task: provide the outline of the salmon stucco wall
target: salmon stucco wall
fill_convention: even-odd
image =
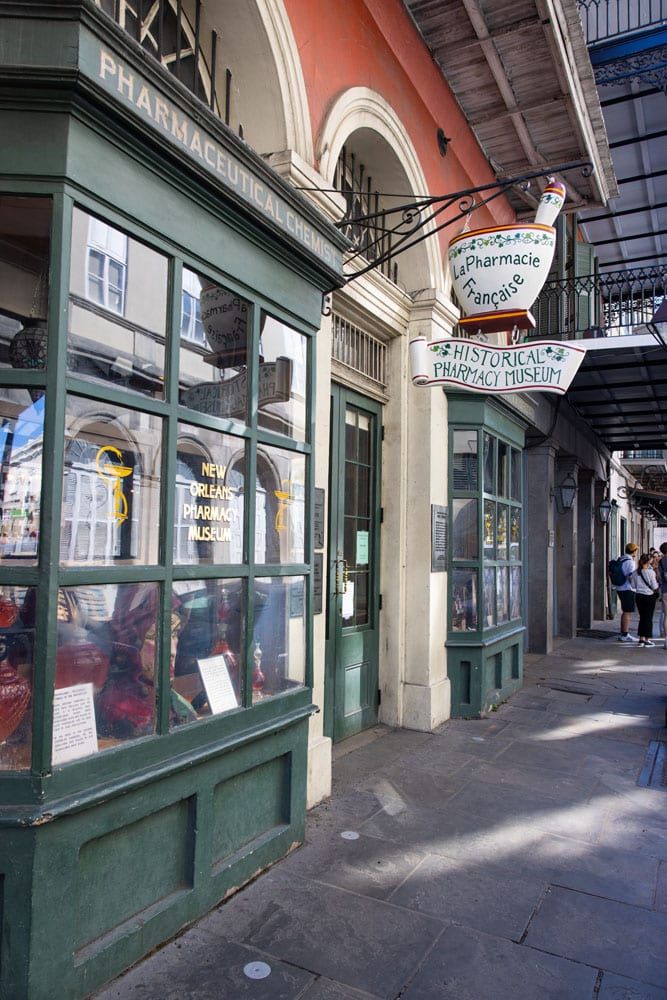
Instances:
[[[307,89],[317,167],[321,152],[319,138],[331,106],[344,92],[353,87],[366,87],[380,94],[401,120],[415,149],[431,193],[447,193],[492,182],[494,175],[444,78],[400,0],[329,0],[325,3],[314,3],[310,0],[284,0],[297,44]],[[473,227],[511,223],[516,218],[507,201],[501,196],[485,208],[475,212]],[[445,158],[440,155],[436,135],[440,127],[451,141]],[[442,248],[461,228],[460,222],[441,234]]]

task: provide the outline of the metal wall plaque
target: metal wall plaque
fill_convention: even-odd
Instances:
[[[445,572],[447,567],[448,525],[448,510],[446,506],[431,505],[431,572]]]
[[[313,614],[318,614],[322,613],[323,607],[322,603],[323,591],[323,552],[314,553],[313,566]]]
[[[325,533],[324,524],[325,498],[325,490],[322,488],[314,488],[314,495],[313,522],[313,549],[323,549]]]

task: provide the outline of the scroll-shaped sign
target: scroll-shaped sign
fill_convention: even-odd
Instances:
[[[552,179],[544,191],[533,223],[518,223],[464,232],[450,240],[448,255],[453,288],[464,315],[459,322],[460,329],[470,334],[533,329],[536,323],[530,311],[548,276],[556,245],[556,232],[553,223],[564,202],[566,191],[564,185]]]
[[[490,346],[461,338],[448,338],[430,342],[423,338],[417,338],[409,343],[413,384],[420,386],[443,384],[477,392],[496,393],[539,391],[548,391],[565,394],[585,356],[585,348],[560,342],[540,341],[509,346]]]

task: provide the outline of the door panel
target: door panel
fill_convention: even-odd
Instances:
[[[325,731],[337,741],[376,724],[378,704],[380,464],[381,407],[351,391],[334,385],[332,392],[329,504],[329,583],[327,625],[327,682],[325,690]]]

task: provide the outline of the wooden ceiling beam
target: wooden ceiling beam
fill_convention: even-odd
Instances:
[[[534,111],[553,110],[562,107],[563,97],[552,97],[534,102],[519,105],[514,102],[510,105],[496,108],[478,115],[471,115],[468,119],[469,123],[473,128],[494,122],[518,114],[530,113]]]
[[[477,36],[486,61],[506,108],[516,108],[516,97],[492,38],[486,24],[486,19],[478,0],[461,0]],[[530,165],[539,167],[541,158],[532,141],[520,109],[510,115],[518,139]]]
[[[493,41],[503,39],[530,30],[541,27],[541,19],[535,15],[535,17],[525,18],[492,32],[487,32],[487,38]],[[472,48],[478,47],[481,43],[481,39],[477,37],[456,44],[456,48],[457,54]],[[446,29],[443,25],[443,36],[446,40]]]

